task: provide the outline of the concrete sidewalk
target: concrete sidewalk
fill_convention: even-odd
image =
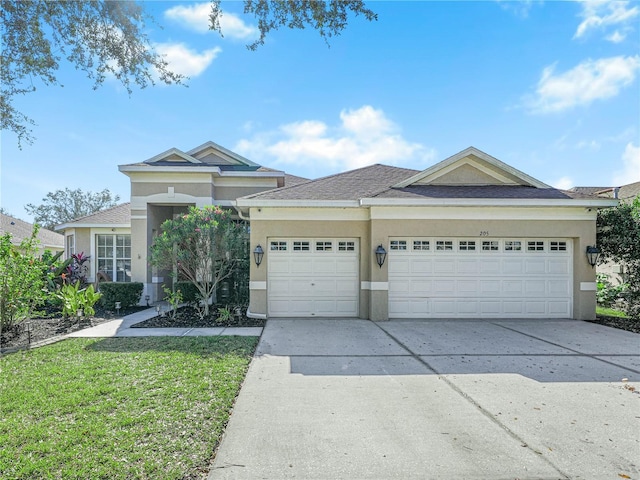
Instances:
[[[131,328],[136,324],[154,317],[157,315],[155,308],[150,308],[124,317],[120,319],[107,322],[69,334],[68,338],[95,338],[118,337],[137,337],[160,336],[260,336],[262,333],[262,327],[226,327],[204,328]]]
[[[640,335],[578,321],[417,321],[376,323],[365,320],[312,319],[308,320],[269,320],[209,475],[209,480],[234,478],[365,479],[567,479],[640,478],[640,394],[640,353]]]

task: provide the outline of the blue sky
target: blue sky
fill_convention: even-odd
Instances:
[[[107,188],[129,201],[129,181],[116,166],[145,160],[174,146],[185,151],[211,140],[262,164],[310,179],[375,163],[423,169],[471,145],[555,187],[566,188],[578,185],[612,186],[640,181],[640,4],[636,2],[524,2],[495,1],[373,2],[367,4],[380,15],[376,23],[353,17],[346,32],[330,41],[330,49],[315,31],[275,31],[255,53],[244,48],[256,35],[255,21],[242,15],[241,2],[222,2],[224,39],[207,29],[208,4],[188,2],[144,2],[160,26],[149,25],[149,36],[176,71],[189,75],[188,87],[168,85],[134,91],[131,96],[112,79],[99,88],[65,63],[58,75],[64,88],[37,85],[38,91],[16,100],[16,105],[36,121],[35,143],[19,149],[15,135],[2,131],[0,206],[20,218],[31,220],[23,207],[28,203],[39,204],[48,192],[67,187],[95,191]]]

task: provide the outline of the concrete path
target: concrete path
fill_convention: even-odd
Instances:
[[[640,393],[640,342],[640,335],[579,321],[397,321],[378,323],[362,320],[269,320],[208,478],[279,479],[288,478],[311,479],[589,479],[640,478]]]
[[[68,337],[96,338],[117,337],[138,337],[161,336],[260,336],[262,332],[262,327],[227,327],[205,328],[131,328],[133,325],[157,316],[157,313],[154,307],[149,309],[140,311],[117,320],[107,322],[69,334]]]

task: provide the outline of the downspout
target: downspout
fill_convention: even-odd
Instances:
[[[614,199],[618,199],[619,197],[619,193],[620,187],[614,187],[613,190],[613,197]]]

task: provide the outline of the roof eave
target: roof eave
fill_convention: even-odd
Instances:
[[[553,207],[557,206],[568,207],[603,208],[609,208],[617,205],[619,201],[611,199],[529,199],[497,198],[439,198],[417,199],[393,198],[364,198],[360,200],[360,205],[365,207],[374,206],[485,206],[508,207]]]
[[[340,208],[356,208],[361,206],[359,200],[301,200],[297,199],[291,200],[277,200],[273,199],[269,200],[245,198],[238,198],[235,203],[237,207],[242,209],[256,207],[260,208],[265,207],[285,207],[304,208],[317,207]]]
[[[67,229],[74,228],[130,228],[132,224],[128,223],[74,223],[72,222],[59,225],[54,227],[55,231],[63,231]]]
[[[217,175],[221,177],[244,177],[249,176],[267,178],[278,178],[284,176],[284,172],[276,171],[267,172],[254,170],[248,171],[241,171],[223,170],[216,166],[205,166],[201,165],[193,166],[153,166],[131,165],[118,165],[119,171],[125,174],[132,173],[208,173]]]

